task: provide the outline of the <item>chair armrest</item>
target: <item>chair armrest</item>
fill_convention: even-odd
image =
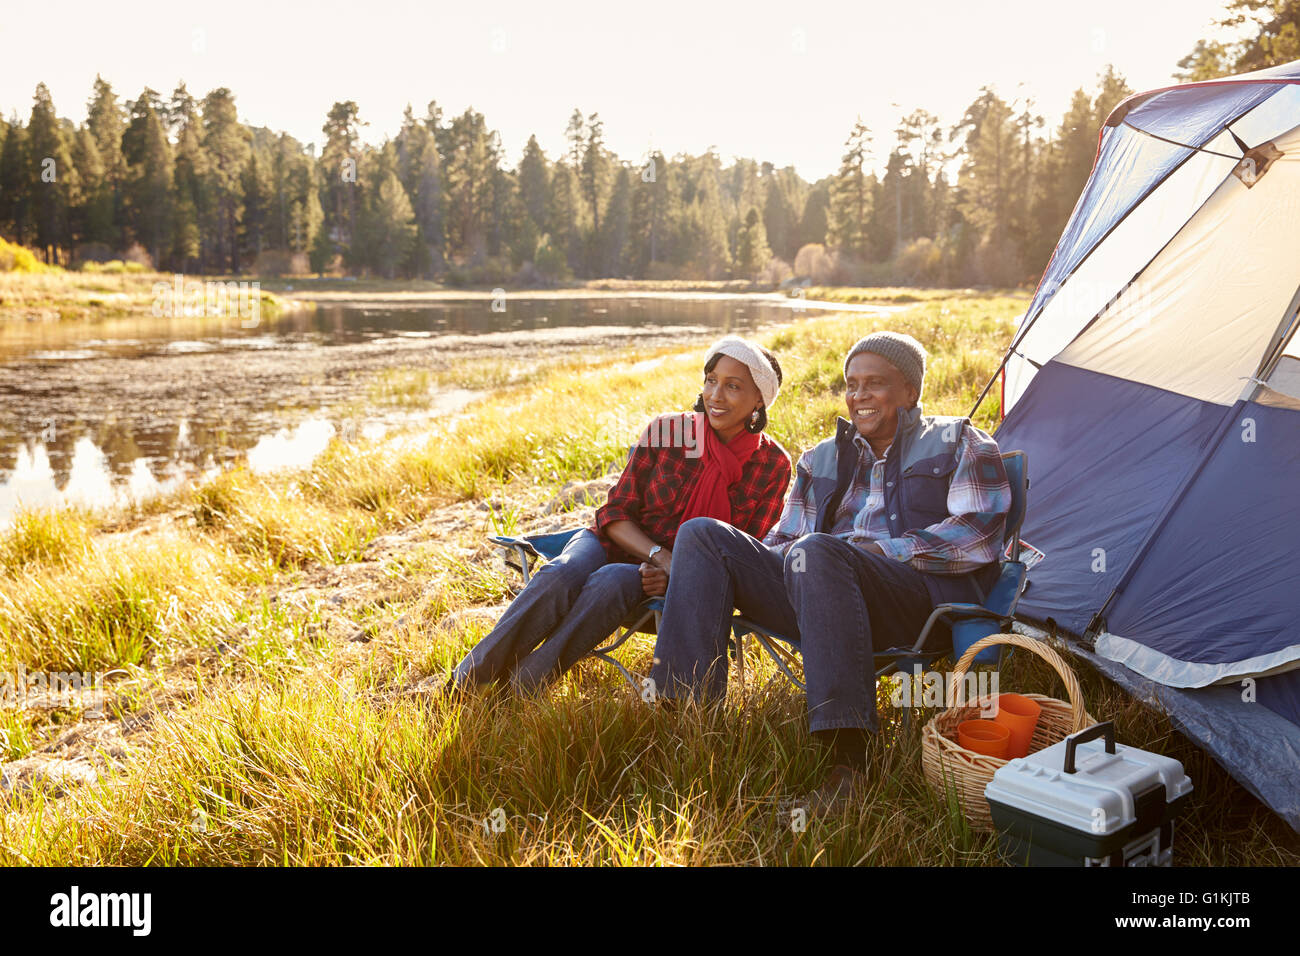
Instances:
[[[525,551],[535,557],[540,557],[539,553],[527,538],[519,537],[492,536],[487,539],[493,543],[506,548],[516,548]]]
[[[955,603],[936,606],[935,611],[942,610],[944,617],[965,618],[973,618],[1002,621],[1014,616],[1010,614],[1000,614],[976,604]]]

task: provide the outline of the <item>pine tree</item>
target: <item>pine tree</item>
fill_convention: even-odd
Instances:
[[[128,137],[124,137],[124,154],[128,154],[127,194],[129,217],[135,238],[148,249],[156,268],[162,268],[162,257],[171,246],[171,233],[174,223],[171,205],[174,177],[172,149],[154,101],[145,94],[133,106],[133,117]]]
[[[736,259],[736,273],[746,278],[752,278],[766,266],[771,257],[771,252],[768,246],[763,221],[755,208],[750,207],[746,215],[743,226],[738,237]]]
[[[1172,76],[1180,82],[1196,82],[1214,79],[1229,75],[1234,72],[1233,63],[1235,58],[1226,43],[1214,40],[1199,39],[1192,51],[1178,62],[1178,68]]]
[[[29,240],[31,194],[28,173],[30,166],[28,139],[28,132],[15,115],[0,151],[0,229],[21,245],[26,245]]]
[[[202,142],[202,122],[196,102],[184,91],[183,84],[173,97],[172,117],[178,125],[174,164],[172,215],[172,249],[169,257],[179,271],[188,271],[196,267],[200,272],[205,271],[212,260],[212,236],[205,228],[211,221],[210,204],[208,197],[209,161]]]
[[[692,270],[700,277],[708,279],[723,278],[731,271],[732,265],[727,234],[727,219],[723,205],[720,181],[720,164],[716,153],[711,150],[692,164],[696,173],[695,186],[689,207],[686,234],[687,240],[679,253],[688,256]]]
[[[29,157],[27,173],[28,192],[31,197],[37,247],[47,263],[59,263],[59,247],[67,241],[66,232],[70,178],[74,175],[71,153],[48,90],[44,83],[38,83],[34,97],[34,104],[27,128]]]
[[[429,103],[429,116],[433,120],[416,121],[409,103],[404,112],[403,124],[397,138],[399,177],[414,209],[417,232],[416,240],[411,246],[410,258],[405,267],[412,274],[431,278],[443,268],[445,201],[443,190],[442,160],[435,131],[439,114],[435,103]]]
[[[826,243],[829,239],[830,201],[830,192],[833,178],[827,177],[814,185],[809,191],[805,199],[799,222],[796,252],[805,245]]]
[[[414,211],[397,175],[390,170],[385,172],[369,210],[370,221],[367,236],[371,263],[382,276],[391,279],[396,275],[397,268],[407,257],[416,236]]]
[[[489,257],[500,258],[518,239],[521,228],[520,216],[523,210],[515,205],[518,189],[514,172],[503,168],[502,161],[504,151],[499,132],[492,129],[488,135],[489,193],[487,215],[487,253]]]
[[[81,201],[76,213],[75,235],[83,242],[108,244],[112,234],[112,194],[108,185],[103,164],[94,135],[86,124],[76,131],[72,141],[73,161],[79,173],[81,182]]]
[[[127,116],[110,84],[97,74],[93,94],[87,105],[87,125],[94,136],[104,170],[105,179],[111,194],[111,233],[101,239],[115,247],[122,244],[122,228],[125,218],[127,163],[122,151],[122,140],[126,127]]]
[[[421,268],[431,277],[441,271],[446,260],[445,247],[446,201],[441,159],[435,138],[430,137],[424,144],[418,156],[419,177],[417,182],[414,205],[417,228],[417,238],[424,251],[420,259]]]
[[[334,102],[322,130],[327,139],[320,158],[320,171],[323,189],[323,207],[325,211],[325,231],[333,251],[346,254],[352,245],[357,222],[357,211],[361,157],[359,142],[359,128],[364,124],[359,118],[359,108],[354,101]]]
[[[763,219],[766,237],[774,253],[788,263],[792,262],[798,250],[800,238],[798,232],[799,214],[802,204],[793,187],[794,183],[798,178],[790,166],[780,170],[773,170],[770,164],[764,162],[763,167],[766,172],[763,177],[766,187],[763,205]]]
[[[1097,91],[1093,100],[1093,113],[1094,123],[1098,132],[1118,104],[1134,93],[1122,74],[1118,73],[1112,65],[1108,65],[1099,77]]]
[[[450,147],[445,172],[447,203],[447,231],[449,255],[477,265],[486,259],[488,239],[488,216],[491,203],[495,158],[483,115],[470,108],[451,122]]]
[[[884,260],[896,255],[905,238],[903,227],[903,179],[906,160],[900,150],[896,149],[891,152],[886,165],[885,175],[877,182],[874,175],[867,177],[875,187],[872,194],[873,202],[868,234],[870,254],[871,258]]]
[[[530,135],[520,162],[518,171],[519,187],[522,201],[529,216],[540,233],[548,229],[547,211],[550,200],[550,177],[547,158],[538,143],[535,135]]]
[[[864,261],[870,253],[868,230],[873,206],[873,198],[866,165],[870,153],[871,133],[859,117],[845,143],[846,149],[838,174],[831,182],[827,240],[838,250]]]
[[[1231,0],[1226,7],[1226,16],[1218,24],[1233,31],[1246,27],[1247,36],[1232,44],[1222,48],[1222,62],[1232,64],[1227,73],[1246,72],[1287,63],[1300,58],[1300,0]],[[1200,62],[1201,72],[1207,72],[1211,57],[1206,57]],[[1213,53],[1215,47],[1209,47],[1207,52]]]
[[[281,131],[270,154],[268,213],[265,228],[265,241],[270,248],[286,250],[291,248],[291,223],[293,203],[291,181],[292,171],[302,152],[301,144],[288,134]]]
[[[1024,265],[1023,252],[1014,239],[1014,195],[1020,187],[1020,143],[1013,115],[1008,105],[987,86],[970,106],[956,131],[965,133],[964,158],[958,183],[959,191],[958,205],[964,217],[978,232],[979,244],[976,280],[999,285],[1016,284],[1023,278]]]
[[[592,235],[600,234],[601,218],[606,200],[610,167],[610,162],[603,140],[603,124],[594,112],[587,121],[582,148],[580,175],[584,197],[592,216]]]
[[[267,162],[263,158],[260,150],[252,149],[241,176],[241,186],[244,198],[244,208],[241,224],[242,245],[249,259],[255,261],[270,244],[269,235],[272,223],[274,193]]]
[[[586,139],[586,121],[580,109],[575,108],[567,124],[565,138],[569,145],[565,156],[555,167],[552,182],[552,195],[556,208],[551,220],[552,227],[551,238],[565,248],[569,267],[580,277],[589,277],[587,257],[588,253],[588,239],[591,229],[591,213],[582,180],[582,165]]]
[[[920,236],[933,236],[935,229],[931,174],[947,158],[943,146],[943,129],[937,117],[923,109],[917,109],[902,118],[897,133],[897,150],[902,160],[900,194],[896,199],[901,212],[896,218],[901,244]]]
[[[316,164],[308,157],[299,157],[291,168],[289,185],[290,195],[290,210],[288,228],[288,247],[296,252],[310,252],[316,245],[318,237],[324,234],[323,225],[324,216],[319,193]],[[312,266],[319,272],[322,266]]]
[[[606,214],[596,247],[600,255],[597,275],[605,277],[620,277],[625,274],[628,239],[631,223],[632,187],[632,173],[625,164],[619,164],[610,193]]]
[[[675,196],[668,187],[668,162],[661,153],[654,152],[647,157],[645,163],[630,174],[630,184],[632,188],[629,221],[628,247],[625,255],[626,267],[634,278],[643,278],[651,273],[662,257],[669,216],[668,208]]]
[[[550,225],[549,238],[551,247],[564,251],[567,269],[574,271],[581,270],[582,248],[582,235],[580,225],[580,211],[582,202],[577,174],[569,163],[561,161],[555,164],[551,174],[550,205],[547,220]]]
[[[240,271],[238,236],[238,223],[242,213],[243,197],[241,174],[249,158],[249,132],[239,123],[233,94],[224,86],[211,92],[203,100],[203,147],[208,159],[208,169],[205,184],[215,227],[217,266],[236,274]]]

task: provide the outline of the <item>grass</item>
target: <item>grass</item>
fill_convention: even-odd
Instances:
[[[811,301],[828,301],[850,303],[889,304],[911,304],[920,302],[986,299],[991,294],[986,290],[969,289],[957,290],[940,288],[890,287],[863,287],[811,286],[803,289],[803,297]],[[1025,306],[1029,302],[1025,294]],[[1018,295],[1023,293],[1004,293]]]
[[[309,562],[336,563],[354,559],[376,530],[376,519],[366,511],[381,507],[379,496],[360,490],[340,496],[336,489],[327,489],[316,479],[303,483],[266,480],[241,467],[226,471],[193,491],[193,515],[198,528],[225,539],[236,550],[276,568],[301,567]],[[318,499],[329,498],[333,509]],[[334,459],[342,454],[337,443]]]
[[[344,414],[357,414],[378,408],[425,409],[431,404],[439,388],[457,388],[469,390],[492,390],[536,381],[560,363],[537,358],[522,366],[518,361],[498,358],[451,358],[445,367],[414,367],[408,366],[389,368],[368,377],[363,386],[363,396],[344,407]]]
[[[992,838],[973,832],[924,782],[918,762],[922,710],[905,721],[881,684],[882,733],[872,740],[870,790],[857,808],[800,827],[784,802],[818,783],[826,764],[807,734],[804,699],[751,649],[746,682],[719,705],[668,712],[645,705],[610,667],[585,660],[546,695],[520,700],[488,691],[455,701],[409,693],[416,683],[445,673],[488,629],[491,620],[467,614],[508,600],[514,583],[481,539],[488,533],[537,527],[546,501],[568,480],[597,477],[619,462],[651,413],[690,406],[700,383],[699,356],[666,350],[565,361],[497,391],[427,432],[353,444],[336,441],[308,470],[260,476],[239,468],[172,500],[176,520],[156,514],[97,532],[90,518],[31,518],[0,541],[17,562],[0,579],[0,666],[122,669],[112,712],[157,715],[119,771],[57,799],[38,790],[16,796],[0,810],[0,864],[603,864],[988,865],[997,862]],[[1116,720],[1120,739],[1182,759],[1196,787],[1192,808],[1178,829],[1179,864],[1300,864],[1297,836],[1170,726],[1083,665],[1078,668],[1088,709]],[[1000,353],[1022,298],[964,295],[923,301],[887,320],[932,347],[924,401],[928,412],[965,414]],[[789,373],[771,417],[772,434],[795,456],[829,431],[842,403],[836,393],[843,353],[880,320],[846,313],[803,319],[763,336]],[[29,716],[0,708],[0,756],[29,753],[56,731]],[[1062,695],[1054,673],[1030,654],[1016,654],[1001,672],[1001,688]],[[371,589],[343,608],[335,576],[364,573]],[[624,655],[633,670],[648,670],[653,640],[638,636]],[[377,559],[369,543],[396,533],[421,543]],[[394,378],[395,397],[423,389],[423,379]],[[661,359],[652,378],[633,369],[648,357]],[[983,408],[977,422],[991,428],[996,409]],[[497,504],[484,513],[472,503],[490,497]]]
[[[185,535],[159,536],[146,547],[107,542],[97,545],[75,566],[23,568],[0,581],[0,667],[11,669],[21,664],[31,671],[90,671],[145,664],[160,651],[166,656],[198,642],[232,620],[242,601],[240,588],[258,578],[254,568],[204,541]]]
[[[373,377],[367,385],[366,392],[367,406],[394,406],[402,408],[421,407],[427,404],[430,393],[434,385],[434,372],[425,368],[396,368],[385,370]]]
[[[35,273],[0,270],[0,323],[9,320],[89,321],[108,324],[125,319],[138,320],[153,318],[157,297],[154,289],[155,283],[165,283],[170,289],[174,282],[173,274],[142,271],[116,272],[65,271],[60,269]],[[289,307],[285,299],[261,288],[258,310],[260,320],[273,320]],[[238,315],[177,317],[159,321],[186,322],[196,327],[239,321]],[[211,281],[249,281],[246,277],[186,276],[186,280]]]
[[[88,515],[72,507],[59,510],[51,509],[27,510],[19,512],[14,522],[0,532],[0,573],[14,573],[29,565],[62,565],[87,555],[91,549]]]
[[[415,703],[383,696],[398,674],[382,667],[359,672],[349,684],[336,674],[239,687],[210,684],[201,700],[161,724],[155,749],[118,780],[72,793],[57,806],[33,797],[25,813],[8,815],[0,832],[0,859],[32,863],[237,865],[260,864],[362,865],[487,864],[991,865],[997,862],[993,839],[969,830],[922,781],[916,761],[923,711],[908,723],[888,708],[870,754],[870,788],[858,808],[826,818],[800,819],[784,804],[789,796],[815,785],[826,766],[809,742],[801,699],[754,659],[757,678],[723,705],[663,713],[631,696],[612,671],[585,662],[558,690],[541,700],[521,702],[485,695],[458,702]],[[1179,863],[1229,865],[1296,862],[1290,831],[1260,807],[1205,799],[1179,823]],[[1115,717],[1124,740],[1146,739],[1182,761],[1210,799],[1229,797],[1199,752],[1138,706],[1085,678],[1085,692],[1093,706]],[[1027,657],[1009,663],[1003,686],[1047,687],[1053,675]],[[441,654],[446,663],[475,637],[469,634]],[[647,644],[632,655],[646,665]]]

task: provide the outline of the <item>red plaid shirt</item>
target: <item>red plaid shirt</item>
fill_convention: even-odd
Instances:
[[[636,523],[651,540],[671,550],[690,493],[703,462],[703,435],[696,436],[690,422],[693,413],[673,413],[655,417],[630,452],[628,463],[604,504],[597,511],[592,529],[600,539],[611,562],[640,562],[640,558],[629,555],[609,539],[603,529],[613,521],[628,520]],[[741,476],[728,490],[732,514],[730,524],[761,540],[780,518],[791,475],[790,457],[778,443],[761,432],[759,445],[743,467]]]

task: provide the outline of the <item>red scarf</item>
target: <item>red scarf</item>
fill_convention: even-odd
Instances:
[[[702,436],[703,462],[685,505],[682,522],[697,517],[713,517],[729,523],[731,519],[731,506],[727,489],[741,477],[743,467],[759,446],[761,437],[760,433],[751,433],[744,429],[725,444],[708,424],[704,413],[695,412],[695,435]]]

